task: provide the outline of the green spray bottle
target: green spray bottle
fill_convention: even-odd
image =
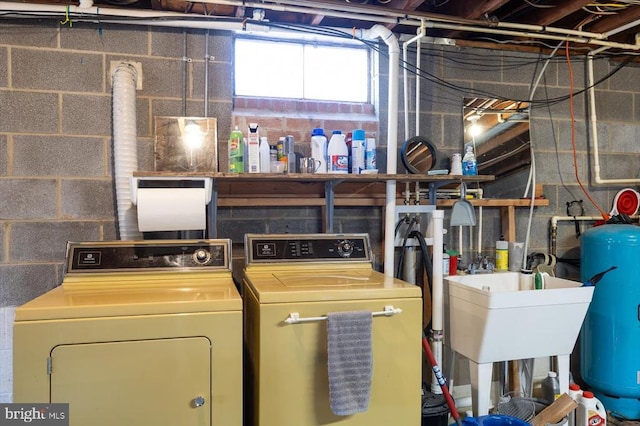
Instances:
[[[234,130],[230,133],[228,145],[229,169],[229,173],[243,173],[244,171],[243,153],[244,153],[243,133],[239,131],[237,125]]]

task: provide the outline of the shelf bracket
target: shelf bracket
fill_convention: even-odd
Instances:
[[[338,180],[330,180],[325,182],[325,220],[326,228],[325,232],[329,233],[333,233],[334,218],[335,196],[334,189],[337,185],[343,181],[342,179]]]

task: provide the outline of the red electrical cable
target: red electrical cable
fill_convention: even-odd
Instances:
[[[438,366],[428,341],[425,335],[423,333],[422,341],[422,345],[424,349],[427,356],[428,360],[431,365],[437,380],[443,392],[445,399],[453,417],[457,425],[461,426],[461,422],[460,417],[452,397],[447,386],[443,376]]]
[[[594,201],[580,180],[578,172],[577,159],[577,151],[575,137],[575,114],[573,101],[574,85],[574,79],[571,61],[570,57],[569,42],[565,42],[565,52],[568,68],[570,85],[569,100],[569,104],[571,123],[571,139],[573,152],[575,177],[578,184],[589,200],[596,208],[600,213],[604,220],[608,221],[610,218],[609,214],[602,210],[598,204]]]

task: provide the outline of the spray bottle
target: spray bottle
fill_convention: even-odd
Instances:
[[[244,161],[243,163],[244,145],[243,140],[244,138],[242,132],[238,130],[237,125],[234,130],[230,134],[228,144],[229,172],[232,173],[244,173]]]

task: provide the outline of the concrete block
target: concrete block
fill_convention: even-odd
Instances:
[[[0,47],[0,87],[7,87],[8,77],[7,73],[9,68],[8,63],[7,47]]]
[[[12,84],[14,88],[29,89],[40,89],[56,91],[87,92],[103,92],[103,59],[102,55],[85,52],[68,52],[13,48],[12,53]]]
[[[173,28],[152,27],[150,30],[151,38],[151,54],[155,56],[177,58],[181,58],[185,55],[184,48],[184,34],[183,29]],[[196,29],[186,29],[187,45],[186,57],[192,60],[203,60],[205,55],[205,38],[206,30]],[[210,31],[209,54],[218,60],[219,53],[225,53],[220,51],[219,43],[220,36],[215,36],[214,31]],[[230,45],[231,37],[225,37]]]
[[[0,220],[45,219],[55,219],[57,214],[56,207],[56,181],[53,179],[0,179],[0,194],[2,194],[2,201],[0,204]]]
[[[60,28],[60,46],[65,49],[84,51],[118,53],[125,53],[137,55],[144,55],[148,54],[148,31],[146,26],[138,26],[111,24],[97,24],[81,22],[73,23],[73,28],[63,27]]]
[[[118,239],[118,232],[115,220],[111,221],[104,221],[102,224],[102,240],[107,241],[113,241]]]
[[[6,119],[0,120],[0,132],[21,132],[54,133],[58,131],[58,95],[54,93],[40,93],[17,91],[0,91],[0,117],[11,117],[11,119]]]
[[[20,222],[13,223],[9,251],[9,260],[20,262],[41,262],[45,261],[52,262],[64,262],[66,255],[66,242],[71,241],[95,241],[100,239],[100,224],[96,222]]]
[[[25,264],[23,265],[0,265],[0,307],[15,306],[21,305],[53,288],[58,284],[55,266],[50,264]]]
[[[143,90],[137,91],[137,96],[143,97],[147,96],[170,97],[181,99],[183,82],[182,75],[182,60],[181,59],[143,57],[145,58],[135,58],[137,62],[141,62],[144,78]],[[124,56],[107,55],[105,63],[109,64],[113,61],[120,61],[131,60],[132,58]],[[111,75],[107,75],[108,87],[112,87],[112,79]]]
[[[600,122],[598,128],[606,128],[610,136],[609,140],[606,138],[600,138],[598,142],[599,149],[602,153],[603,147],[609,152],[627,153],[638,154],[638,140],[640,140],[640,127],[633,123],[624,124],[618,123],[609,125],[601,123]]]
[[[36,21],[22,20],[7,21],[2,22],[2,44],[10,46],[29,46],[41,48],[57,48],[59,24],[56,20],[40,20]]]
[[[111,136],[112,132],[112,97],[108,95],[79,95],[65,94],[62,98],[62,131],[64,134],[77,135]]]
[[[620,91],[615,92],[596,90],[596,109],[598,120],[607,121],[607,120],[616,121],[634,121],[633,106],[634,108],[634,97],[633,93]]]
[[[0,176],[7,176],[8,170],[8,162],[9,164],[7,145],[7,137],[4,135],[0,135]]]
[[[14,175],[19,176],[91,176],[100,177],[105,176],[104,143],[103,138],[85,137],[53,136],[15,136],[14,141]]]
[[[232,98],[233,90],[232,65],[229,63],[209,62],[209,99],[222,100],[227,100]],[[192,74],[192,88],[190,94],[190,98],[200,99],[204,99],[204,85],[205,63],[202,61],[192,62],[193,71]]]
[[[82,180],[74,179],[72,180],[63,180],[61,184],[61,199],[62,217],[65,219],[108,219],[116,216],[115,207],[115,197],[112,179],[104,180]]]
[[[4,245],[5,231],[7,225],[3,223],[0,223],[0,262],[1,264],[4,260],[5,244]],[[1,346],[1,342],[0,340],[0,344]]]
[[[640,92],[640,69],[635,63],[631,62],[615,73],[615,77],[609,80],[609,89],[614,90],[628,92],[633,92],[637,93]],[[621,63],[617,62],[610,62],[609,66],[609,70],[612,71]]]

